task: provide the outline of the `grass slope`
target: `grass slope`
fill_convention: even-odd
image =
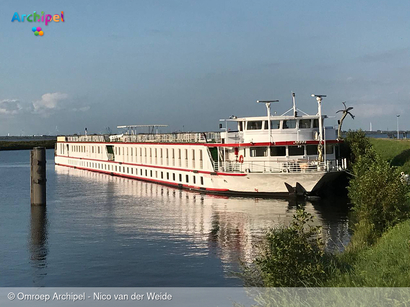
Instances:
[[[397,166],[403,171],[408,174],[410,174],[410,140],[381,139],[371,138],[369,140],[375,149],[381,156],[381,157],[390,162],[392,166]]]
[[[335,273],[329,283],[329,286],[356,287],[410,287],[410,219],[397,225],[385,233],[373,247],[360,251],[354,258],[356,259],[343,272],[339,271]],[[346,261],[350,263],[348,252],[340,255],[342,262]]]

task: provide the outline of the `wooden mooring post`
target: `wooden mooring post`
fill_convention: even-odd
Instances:
[[[46,206],[46,151],[44,147],[34,147],[31,153],[31,179],[30,183],[31,187],[30,189],[31,193],[31,205],[37,205]]]

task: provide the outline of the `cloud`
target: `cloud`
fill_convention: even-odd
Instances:
[[[89,110],[90,108],[90,106],[84,106],[86,107],[74,108],[71,110],[74,112],[85,112]]]
[[[67,111],[72,112],[85,112],[89,110],[91,106],[84,106],[80,101],[69,99],[69,95],[65,93],[57,92],[49,93],[43,94],[39,100],[35,100],[30,102],[23,102],[16,99],[8,99],[0,100],[0,115],[7,115],[30,114],[35,114],[39,115],[43,117],[47,117],[57,112]]]
[[[395,62],[399,63],[404,59],[406,60],[410,54],[410,48],[406,47],[407,48],[393,49],[377,53],[366,54],[358,58],[363,62],[372,64],[381,63]]]
[[[6,99],[0,101],[0,114],[12,115],[20,113],[23,109],[23,108],[20,102],[16,99]]]
[[[46,114],[53,110],[57,110],[62,108],[62,103],[68,98],[68,94],[62,93],[57,92],[55,93],[47,93],[43,95],[42,95],[41,99],[36,101],[32,102],[33,110],[34,108],[34,113]]]

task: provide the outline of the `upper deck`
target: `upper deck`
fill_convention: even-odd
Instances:
[[[296,144],[319,143],[338,140],[335,127],[324,127],[324,120],[328,117],[321,114],[321,100],[324,95],[316,95],[318,100],[318,113],[315,115],[309,115],[297,109],[295,103],[295,96],[293,93],[293,108],[279,116],[276,115],[272,116],[270,110],[270,103],[275,101],[258,101],[266,104],[267,112],[267,116],[249,117],[239,117],[232,116],[228,119],[221,119],[220,132],[183,132],[163,133],[153,132],[160,127],[166,127],[166,125],[140,125],[118,126],[117,128],[126,129],[126,133],[117,135],[84,135],[64,136],[58,137],[57,142],[82,142],[127,143],[174,143],[183,144],[187,143],[218,144],[222,146],[247,144],[251,146],[256,143],[264,143],[275,146],[276,143],[292,143]],[[149,127],[149,133],[137,133],[136,128]]]
[[[220,128],[224,131],[214,132],[185,132],[163,133],[147,133],[131,134],[109,135],[83,135],[59,136],[57,142],[93,142],[116,143],[120,142],[129,143],[171,143],[236,144],[262,143],[293,142],[305,143],[319,140],[319,116],[307,116],[270,116],[270,126],[267,117],[247,117],[223,120],[226,124],[226,128]],[[329,140],[336,140],[336,130],[332,127],[325,127],[324,132],[324,139]],[[238,130],[234,131],[228,129],[228,122],[234,122]],[[323,116],[322,121],[327,117]]]

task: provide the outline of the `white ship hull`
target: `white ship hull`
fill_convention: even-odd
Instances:
[[[309,194],[324,175],[328,174],[326,172],[294,173],[222,173],[206,171],[188,170],[155,166],[146,166],[139,164],[107,161],[82,158],[58,156],[55,157],[55,164],[58,165],[102,173],[109,175],[122,177],[146,181],[167,185],[190,190],[221,194],[245,195],[254,196],[275,196],[284,197],[289,196],[289,191],[285,184],[295,188],[297,184],[301,185]]]

